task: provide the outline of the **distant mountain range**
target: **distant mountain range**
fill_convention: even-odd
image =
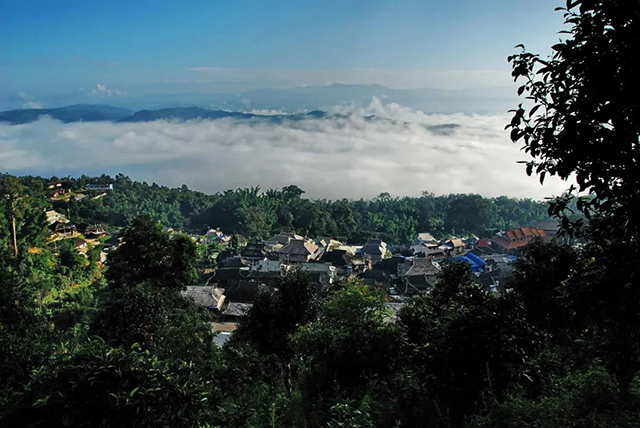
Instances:
[[[306,110],[319,110],[332,106],[350,104],[368,105],[375,96],[384,103],[395,103],[428,113],[451,113],[460,112],[481,114],[503,112],[515,107],[518,101],[514,91],[502,89],[473,89],[457,90],[435,89],[393,89],[378,85],[334,84],[325,86],[314,86],[277,89],[267,88],[235,92],[213,93],[202,92],[186,93],[166,93],[137,96],[98,96],[80,92],[50,96],[39,100],[44,106],[94,103],[100,102],[135,111],[183,107],[197,107],[209,109],[230,111],[277,110],[290,113]],[[0,98],[0,105],[7,109],[24,105],[24,100],[17,96]]]
[[[59,108],[47,109],[22,109],[0,112],[0,121],[4,121],[13,124],[22,124],[36,121],[39,117],[47,115],[53,118],[66,123],[73,122],[117,121],[131,116],[134,112],[130,110],[122,108],[98,104],[78,104]]]
[[[284,120],[299,120],[305,118],[314,118],[323,117],[327,114],[322,111],[314,111],[302,114],[282,115],[264,115],[218,110],[211,110],[198,107],[181,107],[152,110],[141,110],[136,112],[127,109],[98,104],[79,104],[53,109],[22,109],[0,112],[0,122],[7,122],[14,125],[32,122],[37,120],[42,116],[49,116],[64,123],[105,121],[116,122],[149,122],[159,120],[177,120],[181,121],[199,119],[221,119],[225,118],[242,119],[250,119],[257,118],[271,122],[276,122]]]
[[[141,110],[136,112],[121,108],[98,104],[81,104],[52,109],[22,109],[0,112],[0,122],[7,122],[13,125],[23,124],[33,122],[44,116],[49,116],[64,123],[83,122],[94,122],[103,121],[124,123],[149,122],[160,120],[171,120],[182,121],[202,119],[211,120],[229,118],[240,120],[247,120],[258,121],[262,123],[281,123],[285,121],[296,121],[306,119],[316,119],[328,117],[347,117],[347,115],[332,114],[319,110],[315,110],[307,113],[266,115],[218,110],[212,110],[196,107],[181,107],[152,110]],[[455,123],[447,123],[436,125],[422,125],[433,133],[441,135],[448,135],[454,132],[460,125]],[[393,119],[371,115],[363,117],[366,121],[386,121],[398,123]]]

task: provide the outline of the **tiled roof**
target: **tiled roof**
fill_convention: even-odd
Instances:
[[[523,238],[527,239],[531,238],[535,236],[546,236],[545,231],[541,229],[527,226],[525,226],[520,228],[507,231],[505,233],[503,236],[504,239],[511,241],[515,241]]]
[[[521,230],[525,237],[529,237],[534,235],[530,227],[525,226],[521,228]]]
[[[298,239],[292,240],[285,246],[279,250],[278,249],[278,253],[283,254],[289,254],[312,255],[318,250],[318,246],[311,242],[306,241]]]
[[[477,241],[476,246],[482,248],[489,247],[489,242],[491,242],[487,239],[481,239]]]
[[[509,250],[519,248],[525,246],[529,244],[529,241],[510,241],[504,238],[500,237],[492,239],[492,242],[504,248]]]
[[[425,258],[415,258],[410,262],[399,265],[399,275],[404,276],[434,275],[438,273],[439,269],[436,265],[434,265],[431,259]]]
[[[187,286],[185,290],[181,292],[182,296],[193,298],[197,304],[206,307],[213,308],[217,307],[217,301],[214,297],[212,291],[212,287],[208,286]]]

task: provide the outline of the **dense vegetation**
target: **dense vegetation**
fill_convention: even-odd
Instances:
[[[588,170],[582,189],[593,193],[593,198],[574,206],[593,221],[579,229],[590,241],[580,249],[537,241],[526,249],[505,292],[493,293],[480,286],[464,264],[446,263],[432,293],[415,299],[394,317],[380,292],[349,278],[321,296],[305,274],[295,270],[280,277],[276,292],[262,293],[230,342],[221,349],[214,344],[206,313],[181,296],[180,290],[192,280],[198,252],[193,242],[181,235],[169,235],[148,216],[136,218],[133,202],[119,221],[133,220],[123,245],[110,257],[106,271],[93,258],[70,255],[63,245],[51,249],[43,242],[46,229],[42,215],[42,180],[2,176],[0,186],[3,227],[16,218],[19,239],[17,255],[7,232],[0,236],[0,418],[1,426],[50,427],[372,427],[597,427],[640,427],[640,271],[638,243],[637,187],[627,185],[627,162],[637,162],[638,119],[625,113],[600,127],[623,127],[632,139],[609,139],[622,160],[594,164],[589,157],[558,158],[567,147],[559,135],[525,136],[527,144],[545,145],[545,151],[531,153],[544,159],[538,173],[569,167]],[[627,67],[629,40],[624,34],[640,34],[640,7],[617,1],[568,1],[568,23],[576,43],[564,42],[551,67],[541,71],[543,84],[560,76],[553,69],[590,46],[593,26],[609,36],[608,51],[622,50],[615,72]],[[209,213],[225,196],[235,201],[260,200],[256,192],[242,191],[210,197],[193,193],[195,210],[184,221]],[[555,95],[544,109],[555,131],[581,114],[579,103],[564,109]],[[242,228],[256,206],[239,204],[219,216]],[[588,127],[578,119],[582,141],[599,144],[603,131],[593,120]],[[277,197],[301,203],[299,189],[287,188]],[[514,71],[514,76],[526,76],[534,88],[538,78],[526,68]],[[565,215],[570,195],[555,202],[558,215]],[[106,204],[99,215],[117,215],[114,205]],[[88,218],[81,203],[72,215]],[[618,99],[601,103],[616,112]],[[586,61],[580,67],[599,67],[599,61]],[[518,129],[522,117],[519,109],[512,125]],[[586,89],[578,87],[571,91],[577,99]],[[180,197],[175,199],[176,212],[182,215]],[[157,193],[181,192],[155,187]],[[575,77],[576,64],[566,72]],[[566,219],[567,232],[576,231]]]
[[[62,275],[53,281],[54,293],[41,300],[41,282],[23,272],[37,272],[33,258],[46,257],[44,252],[13,254],[8,244],[1,253],[2,296],[0,308],[3,388],[0,392],[0,421],[8,426],[126,426],[367,427],[421,426],[452,427],[518,426],[599,427],[638,426],[640,392],[637,376],[640,358],[637,309],[640,302],[639,288],[627,286],[627,277],[638,274],[636,261],[593,244],[578,250],[552,243],[535,243],[521,261],[507,293],[493,293],[478,285],[465,264],[447,264],[432,294],[410,302],[394,321],[381,292],[350,279],[337,285],[321,296],[304,272],[294,271],[281,277],[276,292],[259,294],[252,310],[224,349],[214,345],[209,315],[179,293],[192,280],[196,254],[195,243],[180,236],[172,237],[147,217],[141,217],[127,231],[127,241],[112,255],[105,275],[68,289]],[[41,277],[62,268],[60,255],[50,265],[38,262]],[[79,265],[70,270],[73,276],[86,275],[88,267]]]
[[[326,236],[340,237],[353,242],[362,242],[371,237],[380,237],[392,243],[409,243],[420,232],[428,231],[438,237],[473,234],[490,235],[498,231],[535,223],[546,216],[547,204],[529,199],[487,198],[474,194],[464,194],[437,196],[425,192],[421,197],[394,198],[384,192],[373,200],[314,200],[303,198],[304,191],[294,185],[280,189],[261,192],[259,188],[240,189],[209,195],[190,190],[185,186],[173,189],[158,185],[135,182],[122,174],[113,178],[106,176],[68,179],[74,189],[81,190],[86,183],[113,183],[114,187],[105,197],[97,199],[86,198],[79,201],[60,202],[57,207],[63,212],[68,212],[71,220],[77,223],[104,223],[115,226],[125,226],[138,215],[148,215],[163,225],[185,231],[204,232],[208,227],[219,228],[227,234],[239,234],[248,238],[263,238],[283,230],[292,230],[311,237]],[[29,177],[22,180],[39,180]]]

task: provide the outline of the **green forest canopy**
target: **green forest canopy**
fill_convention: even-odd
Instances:
[[[108,176],[71,178],[67,179],[73,189],[79,190],[89,183],[113,183],[113,190],[101,199],[84,198],[78,201],[59,202],[56,207],[69,215],[73,223],[103,223],[124,228],[133,218],[144,214],[166,226],[185,231],[204,232],[208,227],[217,228],[228,234],[240,234],[248,238],[263,238],[283,230],[292,230],[311,237],[326,236],[340,237],[352,242],[361,242],[369,238],[381,238],[393,243],[409,243],[417,232],[430,232],[438,237],[475,234],[482,236],[491,236],[498,231],[536,223],[547,216],[547,203],[527,199],[515,199],[506,197],[486,198],[476,194],[454,194],[438,196],[427,192],[418,197],[393,197],[386,192],[371,200],[332,200],[303,198],[304,191],[293,184],[278,190],[262,191],[259,187],[230,190],[210,195],[188,189],[186,185],[174,188],[134,181],[120,174],[113,178]],[[21,181],[32,189],[36,186],[44,190],[45,178],[21,177]]]

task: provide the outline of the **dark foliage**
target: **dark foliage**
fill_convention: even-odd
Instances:
[[[144,282],[153,287],[167,288],[173,290],[179,290],[196,282],[197,274],[195,269],[196,257],[196,246],[188,236],[182,236],[174,237],[163,231],[161,226],[146,216],[142,216],[135,219],[122,235],[123,243],[109,259],[109,270],[107,274],[107,278],[114,289],[131,286]]]
[[[554,53],[552,58],[546,60],[526,51],[508,58],[513,66],[512,74],[515,80],[524,79],[518,94],[525,94],[533,103],[528,113],[522,105],[516,110],[510,125],[512,140],[524,142],[524,149],[534,158],[527,163],[527,173],[537,172],[542,182],[547,174],[567,179],[575,174],[579,190],[589,192],[594,197],[578,201],[578,209],[591,217],[596,217],[601,220],[595,224],[598,234],[625,239],[640,234],[640,176],[637,172],[640,159],[640,120],[640,107],[637,96],[629,96],[640,92],[640,61],[637,54],[640,49],[640,3],[633,1],[607,0],[568,0],[565,11],[565,22],[570,28],[564,32],[570,35],[552,47]],[[566,200],[559,200],[553,209],[560,214],[566,206]]]

